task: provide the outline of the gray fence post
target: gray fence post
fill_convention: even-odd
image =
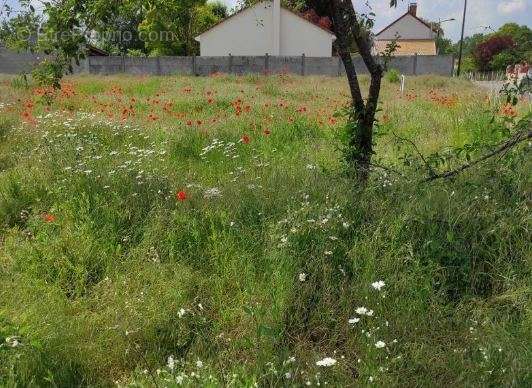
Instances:
[[[342,74],[342,64],[343,64],[341,59],[339,56],[337,57],[338,63],[337,69],[338,73],[338,77],[340,77]]]
[[[197,75],[196,72],[196,55],[193,55],[192,58],[192,75]]]
[[[304,76],[305,76],[305,64],[306,66],[305,59],[305,55],[303,52],[301,59],[301,75]]]
[[[417,73],[417,65],[418,57],[417,53],[414,53],[413,60],[413,75],[416,75]]]
[[[450,76],[453,77],[454,77],[454,70],[455,60],[455,56],[456,55],[452,54],[450,70]]]
[[[92,57],[88,56],[85,59],[85,71],[88,73],[86,74],[90,74],[90,58]]]
[[[123,54],[122,53],[121,62],[122,72],[125,73],[126,71],[125,59],[125,55]]]
[[[270,70],[269,55],[270,54],[266,53],[265,56],[264,70],[265,74],[269,74]]]
[[[229,56],[228,61],[229,63],[228,68],[229,66],[228,70],[228,73],[231,74],[232,74],[233,66],[233,58],[231,53],[229,53]]]
[[[156,64],[157,68],[157,75],[161,76],[162,74],[160,58],[159,56],[155,58],[157,58]]]

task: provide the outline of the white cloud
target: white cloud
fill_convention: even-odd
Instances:
[[[508,1],[504,1],[498,4],[497,9],[499,13],[506,14],[511,14],[517,12],[524,11],[526,8],[526,4],[524,0],[512,0]]]

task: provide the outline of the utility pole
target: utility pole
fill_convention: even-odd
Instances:
[[[460,76],[462,59],[463,49],[464,36],[465,24],[467,8],[467,0],[464,0],[464,8],[462,25],[461,36],[459,52],[458,67],[457,72],[457,76]]]
[[[438,18],[437,36],[436,41],[436,55],[439,55],[440,53],[440,48],[439,46],[440,42],[439,38],[440,40],[441,23],[442,23],[440,18]]]

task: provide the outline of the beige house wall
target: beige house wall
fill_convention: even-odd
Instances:
[[[397,40],[398,47],[396,51],[395,51],[394,55],[400,56],[417,54],[420,55],[436,55],[436,44],[434,40]],[[380,54],[384,52],[387,46],[391,41],[389,40],[376,40],[375,43],[375,51]]]

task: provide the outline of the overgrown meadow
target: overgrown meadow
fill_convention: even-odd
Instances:
[[[286,76],[216,76],[205,78],[169,77],[78,77],[65,80],[61,93],[52,100],[47,91],[8,77],[0,79],[0,386],[212,386],[528,386],[531,381],[532,350],[530,208],[530,145],[526,143],[452,179],[424,183],[414,160],[416,152],[428,153],[498,137],[493,119],[525,115],[531,108],[524,100],[514,109],[466,81],[434,77],[409,78],[403,95],[396,83],[384,82],[374,163],[394,169],[407,177],[376,167],[366,190],[359,188],[343,166],[341,135],[345,119],[336,113],[350,101],[345,79]]]

